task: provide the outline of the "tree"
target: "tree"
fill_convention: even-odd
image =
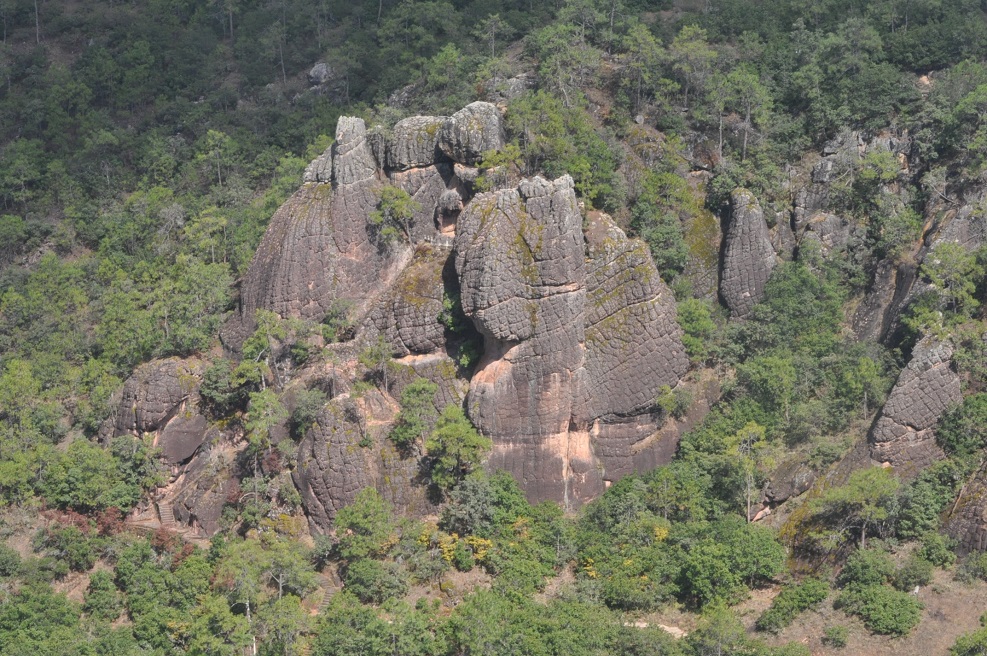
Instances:
[[[706,83],[712,74],[717,55],[709,45],[706,31],[698,26],[686,25],[682,29],[669,46],[669,53],[673,63],[673,69],[679,74],[683,87],[683,106],[688,110],[690,89],[697,95],[704,91]]]
[[[425,438],[425,434],[429,424],[436,418],[435,401],[435,395],[438,390],[438,386],[424,378],[416,378],[401,391],[401,408],[394,426],[389,434],[390,439],[400,448],[406,449],[415,444],[417,440]]]
[[[390,244],[398,241],[403,233],[411,245],[415,245],[412,229],[412,222],[416,213],[422,210],[421,204],[413,200],[409,194],[401,188],[391,185],[385,185],[375,192],[378,199],[377,209],[369,215],[370,225],[375,229],[377,238],[381,244]]]
[[[829,524],[834,524],[840,534],[856,530],[861,548],[866,547],[866,539],[868,532],[873,530],[890,517],[890,505],[896,496],[901,481],[888,469],[877,466],[855,471],[849,478],[845,485],[828,489],[819,497],[811,502],[811,507],[819,518]]]
[[[976,255],[960,244],[952,242],[940,242],[926,257],[922,265],[922,271],[938,291],[943,301],[945,308],[961,316],[966,316],[977,307],[978,303],[974,296],[976,289],[976,276],[983,275],[977,264]]]
[[[351,504],[340,509],[336,516],[335,527],[338,540],[338,553],[344,560],[353,561],[359,559],[382,556],[392,544],[391,508],[374,488],[368,487],[358,492]]]
[[[754,129],[754,124],[762,125],[766,122],[771,103],[771,96],[768,90],[762,83],[758,75],[752,69],[742,66],[730,71],[726,79],[726,83],[729,90],[730,103],[739,109],[743,117],[744,134],[741,159],[746,160],[749,136]]]
[[[376,375],[383,385],[383,391],[388,391],[389,387],[388,370],[394,351],[392,346],[383,335],[379,335],[375,341],[367,345],[358,355],[358,362]]]
[[[743,480],[743,494],[745,502],[746,516],[749,523],[753,518],[751,511],[755,495],[761,491],[760,482],[762,471],[766,464],[765,460],[768,444],[765,435],[765,428],[755,422],[749,422],[728,440],[728,455],[736,457]]]
[[[479,464],[485,452],[493,446],[491,440],[481,435],[465,415],[461,407],[455,404],[450,404],[445,407],[425,445],[427,453],[431,461],[430,478],[435,485],[447,491],[453,488]]]

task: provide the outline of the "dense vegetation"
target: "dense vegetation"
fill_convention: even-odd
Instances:
[[[787,0],[683,2],[637,0],[254,2],[36,2],[0,0],[0,500],[11,518],[24,509],[50,508],[26,555],[0,544],[0,653],[9,654],[578,654],[804,654],[800,644],[776,647],[748,635],[731,609],[757,587],[785,583],[756,628],[776,633],[831,595],[825,568],[800,582],[806,564],[843,563],[834,602],[876,634],[906,635],[922,615],[910,592],[956,558],[938,532],[941,514],[983,459],[987,408],[982,312],[987,254],[941,244],[916,273],[927,283],[888,345],[855,341],[845,329],[848,308],[863,294],[880,259],[907,264],[923,234],[924,210],[952,185],[975,184],[987,167],[987,30],[983,3],[970,0]],[[449,113],[527,71],[539,82],[506,103],[510,146],[484,163],[517,175],[570,173],[587,205],[605,210],[649,245],[661,275],[674,287],[690,359],[723,378],[723,401],[684,439],[674,462],[645,475],[628,477],[572,518],[552,504],[529,505],[511,478],[476,467],[488,445],[454,404],[436,414],[428,382],[406,385],[392,442],[427,454],[429,481],[445,501],[437,523],[404,519],[370,489],[338,514],[335,536],[305,547],[299,495],[290,482],[291,439],[272,445],[271,430],[285,421],[297,441],[326,399],[317,388],[296,394],[290,414],[281,395],[292,368],[321,357],[305,340],[315,332],[332,341],[352,330],[342,306],[314,326],[262,314],[239,363],[212,357],[200,391],[211,417],[244,437],[241,490],[229,498],[224,535],[202,550],[163,531],[145,538],[124,530],[120,518],[165,480],[149,441],[123,436],[101,446],[94,439],[124,378],[140,363],[163,356],[208,356],[267,220],[299,183],[304,165],[328,146],[335,118],[345,112],[387,124],[414,112]],[[908,132],[914,140],[919,173],[905,180],[891,152],[867,154],[838,171],[834,204],[856,223],[849,244],[834,258],[806,247],[772,274],[765,298],[745,323],[732,322],[689,275],[690,260],[717,257],[682,226],[715,223],[732,189],[746,185],[768,210],[790,205],[790,180],[806,153],[851,130]],[[914,342],[924,334],[953,335],[969,396],[944,418],[937,436],[948,457],[905,485],[885,469],[862,469],[812,493],[779,532],[748,521],[772,470],[796,462],[823,473],[865,432]],[[629,626],[628,619],[675,604],[700,614],[696,631],[678,642],[659,629]],[[368,384],[388,388],[389,353],[378,344],[360,354]],[[399,240],[406,198],[381,198],[381,235]],[[310,614],[327,587],[319,572],[338,572],[346,586],[316,618]],[[680,390],[666,390],[655,405],[673,417],[690,404]],[[58,587],[80,575],[89,578],[82,604],[69,600]],[[981,653],[987,637],[983,629],[959,640],[954,654]],[[330,66],[329,81],[312,87],[305,74],[319,60]],[[566,572],[573,580],[543,602],[547,581]],[[987,565],[974,559],[957,571],[987,580]],[[828,644],[846,643],[844,627],[830,627]],[[464,321],[448,298],[447,326]],[[3,538],[15,534],[13,519],[0,524]]]

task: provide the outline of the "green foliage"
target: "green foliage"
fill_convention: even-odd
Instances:
[[[784,587],[772,602],[771,607],[762,613],[754,624],[758,630],[778,633],[793,622],[799,614],[820,604],[829,595],[829,585],[824,581],[817,579],[808,579],[804,581]]]
[[[970,460],[981,453],[987,445],[987,394],[981,393],[965,397],[960,405],[945,412],[941,418],[936,433],[937,441],[945,451],[961,460]]]
[[[912,555],[895,573],[893,579],[893,584],[895,588],[903,592],[910,592],[918,587],[927,585],[932,581],[934,567],[932,563],[916,555]]]
[[[920,550],[917,553],[918,557],[930,563],[934,566],[943,568],[951,566],[956,561],[956,555],[953,549],[955,544],[953,540],[935,532],[929,532],[922,537]]]
[[[683,331],[682,340],[690,359],[694,362],[703,363],[709,358],[712,352],[711,343],[717,328],[711,314],[709,304],[699,299],[686,299],[677,304],[677,320]]]
[[[834,282],[814,273],[805,265],[799,262],[788,262],[775,268],[765,287],[764,301],[753,308],[745,338],[751,348],[760,349],[782,346],[790,352],[804,351],[820,355],[834,349],[843,316],[842,305],[844,292]]]
[[[824,644],[840,650],[845,647],[848,641],[849,635],[849,629],[843,625],[833,625],[824,628],[822,640]]]
[[[898,636],[906,635],[920,622],[923,605],[909,594],[881,585],[862,585],[849,588],[843,592],[837,600],[837,605],[849,614],[858,616],[869,630],[875,633]]]
[[[325,393],[318,389],[304,389],[296,392],[294,400],[294,408],[290,414],[289,422],[292,435],[297,439],[301,439],[305,433],[314,423],[319,413],[326,404],[327,397]]]
[[[389,185],[384,185],[376,192],[378,199],[377,209],[369,215],[368,219],[375,232],[376,237],[381,245],[390,244],[405,238],[414,247],[414,238],[412,232],[412,221],[416,213],[420,212],[422,207],[418,202],[414,201],[408,193],[401,188]]]
[[[442,489],[448,491],[456,487],[461,480],[479,465],[484,455],[492,446],[490,439],[481,435],[468,419],[460,406],[451,403],[444,408],[436,423],[435,428],[425,442],[425,449],[431,461],[429,477],[433,483]]]
[[[939,526],[941,513],[955,498],[959,486],[965,478],[963,469],[950,459],[936,464],[922,471],[918,478],[906,487],[900,495],[896,526],[896,533],[903,538],[910,539],[936,532]]]
[[[945,241],[938,244],[927,255],[923,261],[921,271],[929,280],[940,297],[942,309],[951,314],[961,318],[969,316],[979,305],[974,295],[978,281],[983,278],[982,268],[977,265],[976,254],[960,244]]]
[[[123,606],[112,577],[108,571],[95,571],[90,576],[90,583],[85,595],[84,611],[91,616],[103,621],[113,621],[119,616]]]
[[[577,193],[595,206],[611,209],[619,205],[617,182],[614,173],[618,159],[615,151],[596,131],[584,111],[566,105],[563,101],[543,90],[522,95],[510,103],[506,120],[509,133],[516,139],[522,154],[524,175],[543,171],[552,178],[568,173],[573,177]]]
[[[358,492],[352,504],[340,509],[336,517],[336,528],[339,541],[337,551],[342,558],[351,561],[384,555],[392,545],[391,509],[373,487],[367,487]]]
[[[840,585],[845,587],[882,585],[891,581],[895,571],[894,565],[887,553],[880,549],[858,549],[848,558],[837,580]]]
[[[371,559],[360,559],[347,566],[344,580],[348,591],[365,603],[379,604],[388,599],[398,598],[406,594],[408,587],[401,574],[399,569],[392,565],[386,565]]]
[[[861,547],[865,547],[867,534],[875,531],[890,518],[890,508],[900,484],[898,479],[888,470],[880,467],[872,467],[855,471],[843,486],[828,489],[810,503],[812,510],[821,521],[835,530],[835,538],[839,540],[847,539],[852,532],[856,532]]]
[[[99,447],[84,439],[72,441],[65,453],[57,453],[49,464],[46,476],[39,484],[39,492],[50,502],[61,507],[74,509],[83,512],[92,512],[112,507],[127,511],[139,501],[144,490],[141,483],[151,486],[158,480],[154,475],[147,477],[132,469],[129,477],[124,470],[125,464],[110,451]],[[140,460],[149,465],[153,462],[141,456]]]
[[[407,385],[401,392],[401,409],[388,437],[400,448],[407,449],[419,441],[423,440],[431,422],[436,418],[435,395],[438,390],[438,386],[424,378],[419,377]]]

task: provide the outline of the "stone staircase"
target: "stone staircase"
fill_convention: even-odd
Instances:
[[[323,597],[317,609],[318,614],[322,614],[330,604],[334,596],[342,587],[342,583],[337,574],[333,569],[327,569],[322,576],[322,589],[325,591]]]
[[[174,514],[172,505],[167,503],[156,503],[161,525],[164,528],[171,530],[177,530],[177,523]]]

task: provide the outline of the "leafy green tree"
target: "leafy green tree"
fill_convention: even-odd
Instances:
[[[338,539],[338,553],[344,559],[350,561],[381,556],[387,552],[392,544],[392,530],[391,511],[388,505],[374,488],[368,487],[357,493],[353,503],[340,509],[335,522]]]
[[[390,361],[394,354],[394,350],[391,344],[381,334],[375,341],[367,345],[358,355],[358,362],[369,370],[382,382],[384,392],[389,390],[389,384],[388,369],[390,365]]]
[[[384,185],[375,192],[378,199],[377,209],[369,215],[369,220],[382,244],[391,244],[401,239],[403,235],[413,247],[415,243],[412,228],[412,222],[416,213],[420,212],[422,208],[421,204],[413,200],[409,194],[401,188],[390,185]]]
[[[416,378],[401,391],[401,408],[394,426],[389,434],[390,439],[400,448],[408,449],[419,440],[423,440],[430,424],[435,418],[437,414],[435,408],[435,395],[438,390],[438,386],[424,378]]]
[[[981,393],[965,397],[960,405],[949,409],[941,417],[936,434],[937,441],[946,452],[962,460],[983,459],[982,452],[987,445],[987,394]]]
[[[431,461],[430,474],[431,481],[442,489],[448,491],[457,486],[461,480],[478,466],[486,452],[493,446],[491,440],[481,435],[468,419],[460,406],[451,403],[444,408],[435,426],[434,430],[425,442],[425,449]]]
[[[683,92],[683,106],[689,109],[689,95],[691,91],[700,98],[712,73],[718,53],[709,46],[707,32],[698,26],[686,25],[680,31],[673,40],[669,47],[669,55],[673,63],[673,69],[679,76]]]
[[[945,309],[960,316],[968,316],[979,304],[975,297],[977,278],[982,277],[982,273],[977,264],[975,253],[970,251],[960,244],[952,242],[941,242],[928,254],[923,262],[922,271],[929,279],[941,296]]]
[[[856,532],[861,548],[865,548],[867,533],[873,531],[890,518],[890,505],[894,500],[900,484],[899,480],[889,470],[879,467],[871,467],[858,470],[852,474],[845,485],[828,489],[811,502],[811,507],[821,519],[834,527],[840,537],[852,531]]]
[[[347,590],[365,603],[380,604],[386,600],[403,597],[408,592],[408,586],[399,567],[393,563],[384,563],[368,558],[364,558],[348,564],[346,568],[344,579]]]

